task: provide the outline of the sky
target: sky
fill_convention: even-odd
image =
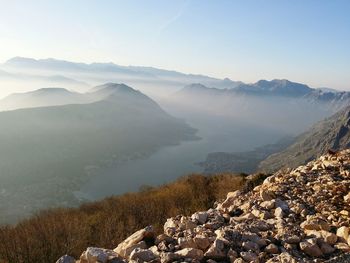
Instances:
[[[142,65],[175,70],[187,73],[198,73],[222,78],[226,77],[247,82],[254,82],[260,79],[284,78],[309,84],[314,87],[327,87],[350,90],[350,1],[346,0],[211,0],[124,0],[0,0],[0,62],[15,56],[38,58],[54,58],[80,62],[112,62],[122,65]]]

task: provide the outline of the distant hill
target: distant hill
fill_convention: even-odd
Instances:
[[[12,110],[22,108],[27,108],[49,106],[60,105],[73,104],[84,103],[88,103],[89,101],[84,95],[76,92],[69,91],[63,88],[44,88],[33,91],[24,93],[15,93],[8,96],[1,100],[0,101],[0,110]]]
[[[2,126],[0,133],[0,177],[1,181],[0,196],[4,201],[0,203],[0,222],[8,222],[43,208],[59,205],[76,205],[80,201],[73,195],[73,191],[79,189],[79,185],[87,179],[89,175],[95,174],[98,169],[124,158],[144,158],[163,146],[177,144],[183,140],[190,140],[195,138],[195,130],[182,121],[171,116],[161,109],[158,104],[140,92],[124,85],[110,83],[99,88],[96,92],[101,95],[101,100],[92,103],[42,107],[0,112],[0,122]],[[34,92],[36,97],[75,96],[74,93],[60,89],[42,90]],[[117,175],[122,179],[123,175]]]
[[[1,100],[0,101],[0,111],[39,107],[52,106],[75,104],[85,104],[105,100],[110,96],[125,96],[129,99],[133,99],[133,95],[137,97],[142,97],[146,100],[146,96],[124,84],[108,83],[94,87],[85,93],[80,93],[61,88],[45,88],[23,93],[15,93],[8,96]]]
[[[283,167],[295,167],[303,164],[326,153],[329,149],[338,150],[347,149],[350,145],[350,105],[332,116],[312,126],[309,130],[297,137],[294,143],[284,150],[278,153],[273,154],[259,164],[259,169],[265,171],[274,171]]]

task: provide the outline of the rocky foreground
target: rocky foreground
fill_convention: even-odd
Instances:
[[[227,199],[207,211],[198,212],[189,217],[181,215],[168,219],[164,225],[164,233],[156,236],[151,226],[147,227],[136,232],[120,244],[113,250],[91,247],[83,252],[79,261],[67,255],[60,258],[57,263],[79,263],[156,262],[206,262],[210,263],[221,262],[283,262],[287,263],[302,262],[350,262],[350,150],[346,150],[336,153],[332,152],[293,170],[282,170],[267,178],[263,183],[246,194],[239,191],[228,193]]]

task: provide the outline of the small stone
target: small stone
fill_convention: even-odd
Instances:
[[[198,248],[204,251],[209,247],[210,243],[209,238],[206,237],[202,235],[196,235],[193,239],[194,242]]]
[[[242,258],[244,260],[248,262],[259,262],[258,256],[255,253],[251,252],[241,252],[240,255]]]
[[[242,248],[246,249],[244,250],[250,251],[250,250],[255,252],[258,253],[260,252],[259,245],[251,241],[247,241],[242,243]]]
[[[176,254],[172,252],[165,252],[160,254],[161,263],[169,263],[175,261],[177,259],[179,259],[179,256]]]
[[[321,251],[325,254],[330,254],[334,252],[335,250],[332,246],[324,242],[323,242],[320,247]]]
[[[76,261],[74,258],[68,255],[65,255],[63,256],[56,261],[56,263],[75,263]]]
[[[185,248],[181,250],[175,252],[176,255],[182,258],[190,258],[198,260],[200,260],[202,259],[204,255],[203,256],[203,251],[199,249],[191,248]]]
[[[277,207],[275,210],[274,214],[276,218],[283,218],[285,214],[284,213],[284,212],[281,207]]]
[[[273,192],[266,190],[262,189],[260,192],[260,196],[263,201],[270,201],[275,198],[275,196]]]
[[[251,213],[247,213],[247,214],[237,217],[233,217],[229,220],[232,221],[232,219],[234,223],[234,221],[239,222],[243,222],[247,220],[253,219],[256,217]]]
[[[275,208],[275,200],[273,199],[269,201],[265,201],[261,203],[260,202],[260,206],[266,209],[271,209]]]
[[[346,202],[350,202],[350,191],[348,194],[344,196],[344,201]]]
[[[344,252],[350,252],[350,246],[348,244],[344,243],[336,243],[334,247]]]
[[[300,226],[305,230],[323,230],[328,231],[330,230],[330,226],[328,222],[322,219],[318,218],[312,218],[312,215],[311,218],[303,222],[302,222]]]
[[[277,254],[279,251],[278,247],[274,244],[269,244],[269,245],[265,247],[264,251],[270,254]]]
[[[229,258],[231,263],[233,263],[236,259],[238,255],[237,252],[231,249],[230,249],[227,254],[228,259]]]
[[[307,241],[304,241],[299,244],[302,251],[303,251],[310,256],[315,257],[319,257],[323,255],[322,251],[321,250],[317,244],[313,244]]]
[[[241,215],[245,212],[241,209],[239,208],[235,208],[233,209],[229,209],[229,215],[233,217],[236,217]]]
[[[339,212],[339,214],[347,217],[348,215],[349,217],[350,212],[346,210],[343,210]]]
[[[293,236],[287,236],[285,240],[286,243],[291,244],[296,244],[300,242],[300,237],[295,235],[291,235]]]
[[[284,212],[288,212],[289,211],[289,207],[287,203],[287,202],[284,201],[278,198],[275,201],[275,207],[277,208],[281,208]]]
[[[277,255],[273,258],[268,260],[268,261],[265,262],[268,263],[297,263],[297,261],[287,252],[282,252],[281,254]]]
[[[349,228],[345,226],[343,226],[339,228],[338,227],[336,235],[343,241],[347,241],[347,240],[349,237]]]
[[[204,255],[207,258],[215,259],[220,260],[225,258],[226,256],[226,254],[224,250],[224,241],[220,239],[216,239]]]

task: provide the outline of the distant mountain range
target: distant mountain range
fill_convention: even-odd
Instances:
[[[58,99],[62,102],[66,99],[76,102],[88,96],[96,101],[83,104],[74,104],[23,109],[0,112],[0,122],[2,126],[0,133],[0,179],[1,183],[0,188],[0,222],[10,222],[40,209],[59,205],[63,206],[76,204],[80,202],[73,194],[73,190],[78,190],[81,184],[100,169],[117,162],[147,157],[161,147],[177,144],[181,141],[195,139],[196,130],[187,125],[184,121],[174,118],[167,113],[154,101],[140,92],[122,84],[109,83],[95,88],[87,94],[78,94],[62,89],[42,89],[27,94],[17,95],[11,98],[40,102],[48,101],[57,103]],[[121,177],[121,184],[123,175],[115,174]]]
[[[201,83],[197,83],[191,84],[185,87],[176,94],[176,96],[183,96],[181,97],[202,95],[211,96],[242,96],[240,95],[262,97],[268,96],[275,97],[298,98],[307,100],[310,102],[323,102],[330,103],[337,108],[340,108],[350,103],[350,92],[327,89],[319,89],[311,88],[307,85],[298,83],[283,79],[276,79],[271,81],[261,80],[253,84],[240,84],[230,89],[225,89],[211,88],[206,86]]]
[[[252,84],[247,84],[240,81],[235,81],[228,78],[221,79],[198,74],[187,74],[176,71],[160,69],[152,67],[134,66],[123,66],[112,63],[80,63],[50,58],[46,59],[37,59],[21,57],[14,57],[0,65],[0,84],[11,86],[12,85],[19,86],[21,91],[29,91],[39,87],[50,87],[54,86],[81,91],[86,91],[91,87],[103,83],[110,82],[125,83],[137,87],[142,91],[156,96],[160,94],[169,94],[172,92],[180,90],[183,86],[198,83],[210,88],[234,90],[236,94],[255,95],[274,95],[293,97],[309,96],[329,100],[333,99],[338,100],[346,94],[344,99],[348,99],[347,92],[338,92],[329,88],[321,88],[317,89],[311,88],[304,84],[297,83],[286,80],[271,80],[273,81],[261,80]],[[338,95],[332,95],[327,93],[335,93]]]
[[[232,88],[242,83],[238,81],[233,81],[229,79],[219,79],[203,75],[187,74],[170,70],[165,70],[151,67],[131,66],[122,66],[112,63],[96,63],[86,64],[54,59],[36,59],[21,57],[15,57],[0,65],[0,84],[11,87],[15,84],[20,87],[20,91],[29,91],[41,86],[56,86],[83,91],[87,91],[87,89],[100,83],[111,82],[125,83],[137,87],[148,94],[158,95],[163,93],[168,94],[186,85],[197,82],[202,83],[211,87],[226,88]],[[13,77],[20,76],[17,80]],[[20,80],[27,81],[21,83]],[[73,86],[74,82],[76,87]]]

